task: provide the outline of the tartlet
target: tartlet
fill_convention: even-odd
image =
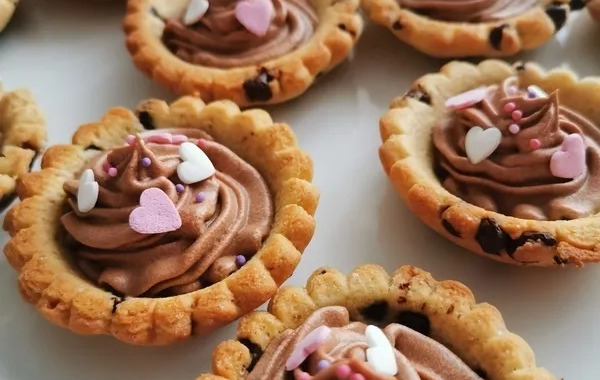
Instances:
[[[384,379],[420,379],[422,374],[427,374],[424,378],[444,379],[531,380],[555,379],[546,369],[536,367],[534,353],[523,339],[507,330],[500,312],[489,304],[475,302],[474,296],[466,286],[454,281],[436,282],[429,273],[412,266],[400,267],[390,277],[383,268],[375,265],[362,265],[347,276],[332,268],[324,267],[315,271],[305,287],[282,287],[271,302],[267,312],[253,312],[240,320],[236,339],[221,343],[213,353],[213,373],[201,375],[197,380],[288,379]],[[369,358],[369,351],[366,364],[363,349],[382,349],[383,344],[370,343],[366,339],[374,338],[366,324],[381,327],[396,350],[397,377],[389,372],[387,376],[381,374],[381,362]],[[334,376],[335,372],[348,373],[348,367],[358,375]],[[328,326],[331,330],[319,339],[314,336],[322,334],[323,326]],[[308,349],[303,353],[299,352],[303,346]],[[377,356],[381,357],[385,354],[379,351]]]
[[[19,0],[0,0],[0,33],[4,29],[11,19]]]
[[[12,237],[3,250],[8,260],[19,273],[18,282],[21,295],[50,321],[80,334],[110,334],[127,343],[146,345],[170,344],[196,334],[205,334],[240,317],[264,303],[293,272],[314,232],[314,214],[319,194],[311,184],[312,164],[310,157],[298,148],[294,134],[288,125],[273,122],[265,110],[240,111],[236,105],[226,100],[205,105],[199,98],[185,97],[169,105],[159,99],[142,102],[135,114],[124,108],[113,108],[98,122],[83,125],[74,133],[72,145],[57,145],[48,149],[42,160],[42,170],[23,176],[17,190],[22,202],[10,210],[3,225]]]
[[[547,41],[564,26],[569,14],[569,0],[507,0],[502,2],[492,1],[466,1],[452,2],[448,0],[434,1],[402,0],[363,0],[363,5],[372,20],[388,28],[400,40],[429,55],[436,57],[450,57],[485,56],[489,57],[514,55],[520,51],[535,49]]]
[[[127,46],[137,67],[157,82],[179,94],[199,96],[204,100],[229,99],[241,106],[279,103],[300,95],[312,85],[316,77],[330,70],[347,58],[361,33],[363,25],[358,0],[243,0],[236,2],[220,0],[129,0],[124,26],[127,37]],[[270,18],[261,25],[252,25],[260,16]]]
[[[509,65],[501,61],[487,60],[477,65],[461,62],[452,62],[444,66],[439,73],[426,75],[415,81],[410,91],[392,102],[390,111],[380,120],[380,130],[383,143],[379,151],[382,164],[392,183],[414,213],[435,230],[453,242],[483,256],[511,264],[544,266],[572,264],[579,266],[600,260],[598,217],[598,203],[595,194],[600,117],[600,79],[591,77],[579,80],[570,70],[558,69],[547,72],[534,63]],[[475,126],[485,127],[487,136],[482,140],[483,131]]]
[[[34,97],[28,89],[22,89],[4,92],[1,80],[0,83],[0,129],[1,133],[0,162],[0,208],[4,209],[12,200],[15,192],[17,179],[29,171],[35,157],[43,147],[46,137],[45,121],[43,113],[35,101]]]
[[[590,0],[587,4],[587,8],[594,19],[598,22],[600,22],[600,1],[598,0]]]

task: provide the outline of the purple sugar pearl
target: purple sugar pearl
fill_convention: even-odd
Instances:
[[[246,264],[247,260],[246,260],[245,256],[242,255],[238,255],[235,261],[237,266],[240,267],[241,267]]]
[[[185,189],[183,185],[181,184],[177,184],[175,187],[177,192],[180,193],[182,193]]]
[[[195,198],[197,203],[201,203],[206,199],[204,195],[205,194],[199,193],[197,194],[196,194]]]
[[[143,157],[141,161],[141,165],[146,168],[150,167],[151,165],[151,159],[147,157]]]
[[[320,361],[319,361],[317,365],[317,370],[320,371],[321,371],[330,367],[331,363],[328,360],[324,359]]]

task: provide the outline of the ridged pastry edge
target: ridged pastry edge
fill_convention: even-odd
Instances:
[[[138,106],[137,115],[125,108],[113,108],[98,122],[83,125],[74,133],[72,145],[59,145],[49,148],[42,160],[42,171],[26,174],[19,183],[18,192],[22,202],[11,209],[5,218],[4,227],[13,237],[3,249],[7,259],[19,273],[18,282],[21,295],[50,321],[80,334],[110,334],[127,343],[146,345],[170,344],[196,334],[207,333],[238,318],[256,308],[269,299],[283,282],[292,274],[313,234],[315,225],[313,216],[318,202],[318,192],[311,183],[313,166],[310,157],[298,148],[294,134],[287,124],[273,123],[268,113],[258,109],[241,112],[235,104],[225,101],[205,105],[199,98],[185,97],[169,105],[160,100],[149,100]],[[87,282],[71,265],[56,238],[65,199],[62,183],[79,174],[87,158],[98,149],[106,150],[123,144],[125,136],[143,130],[140,121],[148,128],[200,128],[212,135],[215,140],[227,146],[257,168],[266,180],[274,197],[275,217],[271,231],[263,246],[245,266],[227,278],[207,288],[183,295],[166,298],[120,298]]]

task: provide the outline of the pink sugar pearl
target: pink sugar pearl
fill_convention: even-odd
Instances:
[[[512,118],[514,121],[518,121],[522,118],[523,114],[522,111],[518,110],[514,110],[512,113]]]
[[[347,379],[350,375],[352,372],[352,371],[349,365],[344,364],[335,368],[335,373],[338,378],[343,379]]]
[[[118,172],[117,168],[113,167],[112,167],[108,169],[108,172],[109,176],[114,177],[116,177],[118,173]]]
[[[504,110],[507,112],[511,112],[515,110],[516,108],[516,104],[513,102],[509,102],[504,106]]]
[[[111,166],[110,165],[108,161],[105,161],[102,165],[102,170],[103,168],[104,172],[107,172],[107,174]]]
[[[358,373],[354,373],[347,379],[350,380],[365,380],[365,378],[362,374]]]
[[[531,139],[529,142],[530,148],[535,150],[541,147],[541,141],[538,139]]]
[[[511,124],[508,129],[510,133],[515,134],[519,133],[520,129],[519,125],[515,124]]]

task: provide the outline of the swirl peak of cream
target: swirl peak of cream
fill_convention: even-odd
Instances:
[[[284,55],[298,48],[310,39],[314,33],[318,23],[318,18],[315,10],[310,0],[272,0],[273,13],[271,22],[264,36],[258,36],[246,28],[236,17],[236,7],[239,1],[227,0],[209,0],[209,8],[200,20],[194,24],[189,26],[184,25],[180,20],[168,20],[163,33],[163,41],[170,50],[180,58],[191,63],[210,67],[223,68],[232,68],[260,64]]]
[[[313,313],[301,326],[294,330],[288,329],[273,339],[251,372],[247,375],[246,380],[282,380],[289,379],[336,380],[349,377],[348,372],[362,375],[362,378],[369,380],[389,380],[393,379],[404,380],[482,380],[465,363],[447,348],[439,343],[407,327],[397,324],[389,324],[383,331],[394,350],[398,371],[395,376],[385,375],[377,372],[367,359],[368,340],[365,334],[367,327],[364,323],[350,321],[348,310],[340,306],[332,306],[322,308]],[[285,363],[298,345],[312,332],[320,326],[330,327],[330,333],[325,341],[311,353],[301,365],[290,373],[285,371]]]
[[[478,103],[453,112],[448,118],[439,121],[433,129],[432,137],[436,153],[436,169],[443,186],[451,193],[470,203],[488,210],[520,218],[538,220],[569,220],[594,215],[600,208],[600,131],[594,123],[578,113],[560,104],[558,90],[546,97],[519,88],[517,79],[511,76],[501,84],[489,86],[483,99]],[[466,141],[468,132],[477,126],[484,129],[497,128],[501,133],[501,138],[497,148],[486,158],[474,164],[466,155]],[[563,151],[566,136],[580,134],[584,143],[580,153],[585,162],[583,172],[571,178],[562,178],[553,174],[551,162],[555,159],[574,159]],[[572,166],[577,163],[564,163]]]
[[[73,249],[74,261],[84,274],[99,285],[128,296],[165,296],[187,293],[220,281],[238,269],[239,255],[250,257],[256,253],[270,230],[273,214],[271,195],[264,180],[256,170],[224,146],[215,142],[203,131],[182,129],[173,131],[179,136],[186,135],[193,144],[199,141],[202,149],[213,163],[217,173],[202,181],[185,185],[178,176],[177,169],[182,162],[178,144],[164,141],[157,142],[145,135],[123,146],[98,154],[84,169],[92,169],[99,188],[97,204],[90,212],[82,213],[78,210],[76,198],[80,184],[74,180],[65,183],[64,188],[68,195],[69,209],[60,219],[67,233],[66,243]],[[133,211],[140,206],[140,197],[147,189],[160,189],[173,203],[181,219],[181,228],[165,233],[139,233],[132,229],[129,218]]]
[[[539,0],[398,0],[401,6],[405,7],[428,17],[439,20],[455,22],[490,22],[515,17],[525,12],[539,4]]]

